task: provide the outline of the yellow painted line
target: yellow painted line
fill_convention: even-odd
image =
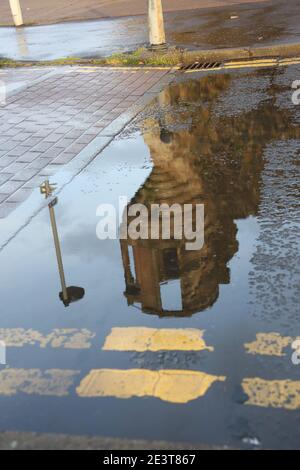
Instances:
[[[296,59],[298,60],[295,60],[287,62],[281,62],[277,65],[281,66],[285,66],[292,65],[300,64],[300,59]]]
[[[231,69],[250,68],[264,67],[277,66],[278,64],[278,62],[276,61],[272,62],[246,62],[243,64],[224,64],[224,69]]]
[[[207,346],[203,338],[204,331],[197,329],[173,329],[161,328],[161,329],[141,327],[126,327],[122,328],[112,328],[111,333],[107,336],[102,350],[129,351],[135,351],[139,352],[148,351],[172,350],[195,351],[207,350],[212,351],[213,347]]]
[[[259,378],[247,378],[243,380],[242,385],[244,392],[248,395],[249,399],[245,404],[263,407],[283,408],[289,410],[300,409],[300,381],[282,380],[266,380]]]
[[[262,64],[260,63],[267,64],[273,64],[278,62],[278,59],[276,58],[263,58],[261,59],[250,60],[246,60],[234,61],[234,60],[225,62],[225,65],[238,65],[243,66],[246,64]]]
[[[134,397],[154,397],[172,403],[185,403],[203,396],[215,381],[224,381],[226,377],[210,375],[203,372],[183,370],[163,370],[155,371],[144,369],[132,369],[128,370],[108,369],[93,370],[84,378],[76,389],[77,393],[80,397],[114,397],[124,399]]]
[[[296,61],[300,61],[300,57],[287,57],[289,58],[284,58],[280,59],[280,62],[284,63],[288,63]]]
[[[269,333],[258,333],[256,336],[256,340],[250,343],[246,343],[245,346],[247,353],[252,354],[264,355],[277,356],[285,356],[284,350],[287,346],[291,345],[294,340],[299,338],[287,336],[281,336],[279,333],[271,332]]]
[[[55,348],[76,349],[87,349],[91,347],[91,339],[96,335],[87,329],[55,329],[46,335],[43,334],[38,331],[32,329],[14,328],[0,328],[0,340],[4,341],[7,347],[21,347],[29,345],[38,346],[42,348],[49,347]]]
[[[74,378],[81,372],[74,370],[52,369],[42,371],[39,369],[17,369],[10,368],[0,371],[0,395],[11,396],[21,392],[28,394],[32,394],[52,396],[67,396],[69,393],[69,388],[74,385]]]

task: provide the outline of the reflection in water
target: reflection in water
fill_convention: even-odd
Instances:
[[[85,293],[84,289],[82,287],[72,286],[67,287],[66,284],[64,271],[61,252],[59,239],[57,229],[55,216],[54,207],[57,202],[57,197],[48,205],[49,208],[50,218],[53,236],[55,246],[57,261],[61,283],[62,290],[59,294],[60,299],[67,308],[70,304],[83,298]]]
[[[66,308],[72,303],[78,301],[84,297],[85,291],[82,287],[72,286],[67,287],[65,279],[64,269],[63,264],[60,243],[58,233],[54,208],[58,201],[59,200],[55,197],[48,205],[51,225],[58,267],[60,279],[62,290],[59,294],[59,298],[63,303]],[[41,194],[44,194],[46,198],[50,197],[54,190],[56,185],[51,185],[47,179],[40,187]]]
[[[257,214],[260,197],[260,177],[263,164],[263,149],[273,139],[299,138],[299,130],[289,124],[290,112],[276,107],[274,91],[271,84],[267,91],[269,97],[256,108],[237,116],[219,116],[215,111],[216,102],[220,94],[228,90],[231,80],[230,75],[205,77],[201,80],[171,86],[159,96],[157,117],[147,118],[144,124],[144,139],[149,148],[153,162],[152,172],[130,202],[127,208],[136,203],[144,204],[149,209],[151,204],[205,204],[205,242],[202,249],[193,251],[185,250],[186,239],[178,240],[171,236],[171,240],[120,240],[126,287],[125,294],[129,306],[139,302],[143,312],[152,313],[162,316],[187,316],[212,306],[219,296],[219,284],[230,283],[230,272],[227,264],[238,249],[236,220]],[[174,300],[175,293],[172,287],[167,299],[163,298],[166,282],[179,290],[180,301],[178,308],[168,308],[168,303]],[[131,221],[129,216],[127,224]]]
[[[15,31],[18,48],[18,52],[21,57],[25,57],[25,58],[29,55],[29,51],[26,36],[26,31],[23,29],[17,29],[17,27]]]

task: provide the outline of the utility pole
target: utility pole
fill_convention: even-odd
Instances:
[[[165,49],[166,47],[164,24],[162,5],[162,0],[148,0],[148,16],[149,32],[149,36],[150,48],[159,50],[160,49]]]
[[[15,26],[20,26],[24,24],[23,21],[22,13],[21,9],[20,2],[19,0],[9,0],[11,10]]]

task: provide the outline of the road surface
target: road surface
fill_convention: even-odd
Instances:
[[[171,45],[191,49],[211,49],[231,47],[242,47],[275,45],[281,43],[295,43],[300,42],[300,0],[291,0],[284,4],[279,0],[270,2],[246,3],[215,8],[207,8],[177,12],[170,12],[165,14],[165,22],[167,42]],[[105,56],[118,52],[131,51],[148,44],[147,20],[145,16],[126,16],[128,17],[101,20],[20,28],[0,28],[0,56],[13,59],[32,60],[58,59],[65,57],[98,57]]]
[[[55,23],[64,21],[85,20],[114,17],[139,15],[147,13],[147,0],[62,0],[48,0],[46,9],[45,5],[37,0],[20,0],[23,12],[24,20],[27,24],[44,24]],[[173,11],[222,6],[261,2],[261,0],[206,0],[202,1],[196,0],[163,0],[164,11]],[[0,25],[8,25],[12,24],[12,19],[8,0],[2,0],[0,7]]]

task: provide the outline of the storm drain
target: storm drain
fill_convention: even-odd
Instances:
[[[223,63],[219,62],[193,62],[195,63],[184,65],[183,65],[178,69],[181,71],[197,70],[216,69],[221,67]]]

